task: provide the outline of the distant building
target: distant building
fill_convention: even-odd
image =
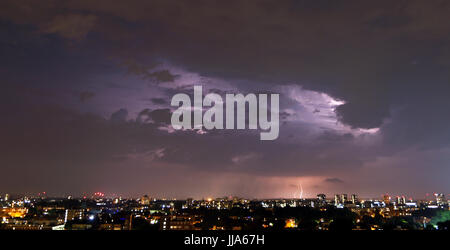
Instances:
[[[143,195],[145,196],[141,197],[140,202],[141,205],[149,205],[150,203],[150,199],[148,195]]]
[[[190,215],[177,215],[175,216],[166,216],[161,218],[160,230],[199,230],[199,228],[195,227],[195,224],[200,222],[192,216]]]
[[[121,230],[123,229],[123,225],[121,224],[105,223],[106,224],[102,224],[99,226],[99,230]]]
[[[65,223],[69,222],[67,221],[78,220],[82,220],[84,217],[84,209],[66,209],[65,213],[64,222]]]
[[[356,194],[352,194],[351,196],[352,204],[354,204],[358,203],[358,198]]]
[[[347,202],[348,202],[348,198],[347,194],[341,194],[341,203],[344,204]]]
[[[193,198],[187,198],[186,201],[186,206],[187,208],[191,208],[193,205]]]
[[[72,225],[71,226],[71,230],[88,230],[92,228],[92,225],[83,223],[77,223]]]
[[[335,194],[334,198],[334,202],[336,206],[340,204],[341,204],[340,194],[339,196],[339,194]]]
[[[363,201],[361,205],[362,205],[362,208],[369,208],[373,207],[372,201],[368,200],[364,200],[366,201]]]
[[[398,196],[397,199],[397,205],[404,205],[406,204],[406,200],[405,196]]]
[[[326,199],[326,195],[324,194],[318,194],[317,197],[319,201],[325,201]]]
[[[436,193],[435,195],[436,199],[436,204],[439,206],[444,206],[446,202],[446,200],[444,194],[440,193]]]
[[[326,203],[326,195],[324,194],[318,194],[317,197],[318,201],[318,205],[321,206],[325,205]]]
[[[389,205],[391,202],[391,197],[387,194],[386,193],[383,197],[383,200],[386,205]]]

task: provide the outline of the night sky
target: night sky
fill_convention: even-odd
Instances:
[[[81,195],[101,191],[108,195],[195,198],[235,195],[251,198],[299,197],[300,185],[305,198],[318,194],[355,193],[363,197],[378,197],[385,193],[423,199],[428,192],[450,194],[450,1],[341,1],[325,0],[303,1],[87,1],[32,1],[2,0],[0,4],[0,115],[0,193],[33,194],[45,191],[50,195]],[[243,130],[174,131],[170,123],[172,96],[177,93],[192,93],[194,85],[202,85],[205,93],[280,93],[280,137],[273,141],[259,141],[259,131]]]

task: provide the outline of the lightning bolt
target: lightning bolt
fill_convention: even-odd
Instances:
[[[300,182],[298,186],[298,188],[300,192],[300,199],[302,199],[303,195],[303,188],[301,182]]]

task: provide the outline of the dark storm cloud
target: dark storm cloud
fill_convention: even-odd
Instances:
[[[167,100],[163,98],[151,98],[151,101],[155,104],[167,104]]]
[[[344,183],[344,181],[338,178],[329,178],[325,179],[325,182],[332,183],[337,183],[335,184]]]
[[[145,109],[140,112],[139,113],[137,119],[136,117],[136,121],[141,122],[146,122],[151,121],[158,124],[165,125],[170,124],[171,117],[171,113],[170,109],[157,109],[155,110]]]
[[[143,79],[148,79],[153,80],[157,83],[166,82],[173,82],[178,76],[173,74],[168,70],[155,70],[153,69],[159,65],[156,63],[151,64],[153,65],[147,66],[140,64],[134,60],[128,59],[127,58],[122,65],[126,66],[126,69],[127,67],[129,73],[135,74],[143,77]]]
[[[311,175],[335,176],[365,168],[382,157],[395,157],[414,148],[416,157],[429,157],[429,150],[438,150],[434,153],[433,170],[445,165],[444,148],[450,147],[450,118],[445,114],[450,107],[450,62],[450,24],[448,20],[450,5],[447,1],[370,1],[150,1],[112,2],[101,1],[3,1],[0,8],[1,25],[12,29],[3,29],[1,45],[5,58],[1,72],[9,82],[23,84],[10,86],[16,92],[7,99],[6,106],[11,117],[5,124],[19,123],[22,127],[9,126],[11,136],[27,130],[27,137],[7,137],[13,148],[6,165],[26,167],[30,173],[33,160],[47,173],[63,164],[88,167],[99,163],[96,171],[107,170],[107,158],[144,159],[135,166],[157,165],[146,161],[175,165],[201,172],[239,172],[267,176]],[[192,84],[174,85],[183,76],[175,72],[171,65],[208,77],[234,82],[240,92],[253,92],[259,88],[264,92],[274,91],[269,86],[286,84],[301,85],[305,89],[328,94],[345,102],[334,111],[340,121],[354,129],[381,128],[376,136],[358,136],[349,132],[339,133],[324,126],[324,130],[312,138],[310,134],[313,126],[306,121],[293,121],[297,112],[308,112],[305,108],[285,96],[281,99],[283,123],[279,140],[261,145],[255,134],[245,132],[213,131],[200,135],[193,131],[169,131],[167,124],[170,113],[167,106],[170,96],[179,92],[192,93]],[[52,102],[46,112],[24,108],[32,100],[41,105],[45,99],[33,94],[21,99],[14,98],[23,88],[48,95],[58,95],[61,90],[83,88],[87,77],[94,86],[100,86],[92,75],[112,75],[112,70],[97,58],[111,58],[127,72],[156,84],[149,84],[149,92],[160,91],[164,93],[151,99],[159,108],[137,109],[137,119],[128,106],[118,110],[107,119],[66,108],[55,109]],[[411,162],[412,175],[429,174],[417,162]],[[94,87],[96,98],[89,99],[90,95],[79,96],[85,106],[100,97],[102,91]],[[315,107],[311,113],[326,116],[326,110]],[[124,89],[135,87],[136,83],[131,81],[119,86]],[[107,103],[118,101],[117,95],[105,97]],[[30,155],[28,161],[13,162],[22,155]],[[165,89],[156,89],[164,83],[173,84]],[[210,91],[224,94],[225,90],[216,88]],[[31,120],[24,120],[24,113],[30,113]],[[30,140],[44,144],[29,144]],[[22,144],[28,146],[20,150]]]
[[[175,75],[171,74],[169,70],[159,70],[161,71],[156,71],[150,74],[149,77],[154,79],[158,82],[156,83],[165,82],[173,82],[177,76],[178,75]]]
[[[260,81],[300,81],[308,88],[326,91],[348,102],[337,110],[343,121],[355,127],[371,128],[380,126],[398,100],[397,95],[409,95],[410,89],[397,86],[411,84],[417,88],[431,84],[437,86],[445,84],[444,79],[437,82],[418,83],[416,77],[429,73],[426,68],[448,64],[437,57],[440,51],[448,51],[449,25],[446,21],[449,5],[446,1],[438,1],[431,4],[423,4],[419,1],[381,1],[371,2],[349,1],[336,3],[308,1],[259,1],[255,2],[229,1],[225,3],[217,1],[202,1],[191,3],[176,1],[132,1],[126,4],[97,1],[69,2],[55,4],[53,8],[47,8],[40,2],[37,11],[33,11],[34,4],[6,4],[2,15],[19,23],[31,23],[39,25],[56,19],[61,12],[76,13],[82,11],[95,15],[98,25],[80,25],[78,20],[89,22],[90,18],[66,18],[54,32],[66,37],[64,30],[84,34],[77,29],[89,29],[93,33],[99,33],[108,40],[107,46],[121,46],[121,51],[111,51],[111,53],[132,55],[138,51],[156,60],[161,57],[207,75],[248,78]],[[173,81],[174,76],[167,71],[148,72],[140,69],[142,73],[159,81]],[[425,60],[425,66],[411,66],[413,60]],[[119,25],[112,17],[131,25]],[[448,72],[439,72],[447,77]]]
[[[338,147],[328,145],[327,156],[321,155],[324,146],[305,145],[293,147],[283,142],[261,145],[257,134],[222,132],[199,135],[194,131],[168,133],[159,127],[170,114],[167,109],[141,111],[141,115],[147,114],[154,122],[143,123],[138,120],[129,119],[127,110],[123,109],[117,110],[107,119],[91,114],[84,114],[54,105],[43,105],[41,100],[33,101],[25,95],[11,91],[2,94],[3,100],[9,100],[16,103],[14,110],[3,110],[6,116],[13,118],[15,114],[21,115],[16,119],[2,120],[2,135],[3,141],[1,149],[5,156],[1,160],[11,178],[1,183],[2,189],[7,190],[12,187],[19,192],[31,192],[37,189],[54,190],[58,188],[82,191],[91,190],[100,184],[110,187],[125,171],[139,173],[147,171],[169,176],[173,172],[179,172],[187,168],[191,173],[209,172],[219,176],[236,172],[267,176],[278,175],[288,176],[295,173],[297,168],[308,174],[321,174],[334,168],[339,171],[344,163],[349,163],[347,159],[340,157],[343,144]],[[135,179],[121,179],[121,184],[128,193]],[[18,177],[29,184],[21,186],[14,182]],[[54,176],[71,176],[69,181]],[[7,96],[27,99],[17,103],[17,99]],[[34,176],[41,176],[40,182]],[[121,163],[126,166],[118,167]]]
[[[50,22],[42,24],[40,28],[40,32],[47,34],[58,34],[63,37],[68,39],[81,40],[85,38],[88,32],[92,29],[95,24],[96,20],[96,16],[92,15],[69,14],[67,15],[59,15],[54,17]]]
[[[81,102],[84,102],[94,97],[95,95],[95,93],[90,91],[84,91],[79,94],[79,98]]]
[[[112,122],[125,122],[127,121],[128,111],[125,109],[120,109],[112,114],[110,119],[111,119]]]

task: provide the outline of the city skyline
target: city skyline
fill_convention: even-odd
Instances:
[[[292,199],[248,199],[240,197],[225,197],[201,199],[159,199],[144,195],[139,198],[125,198],[121,197],[109,198],[103,192],[95,192],[92,197],[75,198],[71,196],[63,198],[39,197],[13,197],[7,194],[0,197],[0,230],[101,230],[143,230],[147,231],[200,230],[217,230],[238,231],[243,230],[272,231],[340,231],[363,230],[396,231],[401,230],[428,231],[449,230],[450,202],[443,194],[435,194],[434,200],[408,200],[403,196],[394,198],[386,194],[380,199],[363,199],[355,194],[336,194],[328,199],[325,194],[317,194],[316,198]]]
[[[112,193],[111,194],[100,192],[86,193],[75,195],[73,194],[57,195],[51,193],[43,192],[42,193],[32,194],[0,193],[0,197],[3,197],[3,201],[7,197],[17,199],[31,198],[36,199],[42,198],[49,199],[115,199],[119,198],[126,199],[135,199],[139,200],[143,197],[147,197],[153,200],[186,200],[190,199],[201,200],[230,199],[239,198],[237,199],[256,200],[310,200],[319,199],[324,196],[326,200],[335,200],[337,196],[345,195],[350,198],[345,199],[350,202],[353,196],[360,200],[384,200],[388,196],[390,200],[394,201],[400,198],[403,199],[413,201],[433,201],[442,196],[445,200],[445,196],[450,197],[450,194],[438,193],[426,193],[421,197],[415,197],[402,194],[390,194],[386,193],[371,197],[360,196],[357,192],[343,193],[319,193],[314,195],[308,196],[299,195],[297,196],[263,197],[246,197],[228,194],[229,195],[225,195],[211,196],[213,195],[198,197],[188,196],[184,197],[164,196],[159,196],[151,195],[151,193],[142,193],[138,195],[133,195],[129,196]]]

